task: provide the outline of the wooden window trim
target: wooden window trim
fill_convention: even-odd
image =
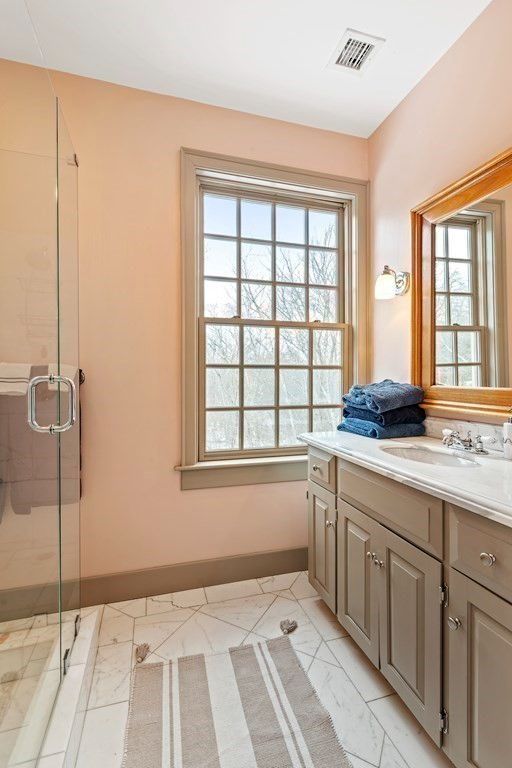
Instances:
[[[276,456],[265,460],[258,457],[236,461],[238,470],[229,478],[232,462],[200,462],[199,457],[199,411],[198,406],[200,391],[199,338],[197,323],[200,297],[199,282],[200,269],[198,249],[200,216],[199,186],[211,177],[216,187],[220,181],[255,179],[266,185],[287,184],[286,196],[296,201],[310,190],[321,193],[325,201],[344,202],[346,212],[344,218],[345,238],[350,244],[350,252],[346,253],[344,282],[351,290],[345,293],[346,315],[352,328],[348,341],[346,353],[354,380],[366,381],[369,368],[368,322],[367,213],[367,182],[295,169],[183,148],[181,152],[181,246],[182,268],[182,450],[181,464],[175,468],[181,472],[183,488],[192,487],[184,477],[194,472],[201,475],[204,485],[195,482],[193,487],[211,487],[221,485],[245,484],[247,475],[252,477],[247,482],[274,482],[299,479],[305,475],[305,458],[301,456]],[[220,482],[215,476],[215,469],[219,469],[219,476],[224,479]]]

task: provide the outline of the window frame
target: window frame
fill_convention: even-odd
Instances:
[[[368,369],[367,317],[368,273],[366,258],[367,236],[367,182],[343,178],[187,149],[181,151],[181,241],[182,263],[182,462],[176,467],[181,473],[182,489],[301,479],[306,477],[305,456],[294,447],[290,455],[274,455],[271,448],[255,455],[204,460],[200,445],[201,425],[200,400],[202,388],[200,314],[202,266],[202,245],[201,208],[202,188],[232,189],[235,182],[237,194],[257,195],[258,184],[273,189],[282,201],[298,203],[313,194],[317,195],[320,206],[326,203],[344,205],[343,230],[338,236],[343,238],[345,255],[343,281],[346,322],[338,325],[351,328],[344,343],[344,361],[347,380],[366,380]],[[309,323],[316,328],[322,327],[319,323]]]
[[[454,368],[455,372],[456,382],[453,386],[459,387],[459,369],[472,364],[457,363],[457,332],[477,332],[480,361],[472,365],[479,368],[480,382],[479,387],[503,387],[508,385],[508,352],[503,318],[506,307],[506,283],[502,264],[504,235],[503,228],[503,202],[487,199],[440,222],[436,226],[465,228],[470,230],[472,275],[472,303],[473,323],[469,325],[457,325],[435,326],[435,331],[455,332],[454,343],[454,363],[439,364],[435,359],[435,368]],[[450,291],[437,291],[434,280],[434,299],[440,294],[447,296],[449,301]],[[445,260],[450,261],[447,247],[447,232],[445,232]],[[434,340],[434,357],[436,357],[436,344]],[[434,256],[434,261],[438,262],[438,257]]]

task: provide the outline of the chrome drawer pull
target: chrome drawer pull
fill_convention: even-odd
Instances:
[[[320,468],[319,466],[315,464],[315,465],[312,466],[313,471],[317,472],[318,470],[319,472]]]
[[[484,566],[488,567],[492,567],[496,562],[496,556],[490,553],[489,553],[484,552],[480,553],[480,560]]]
[[[447,621],[450,630],[455,631],[461,628],[462,624],[461,620],[457,617],[449,617]]]

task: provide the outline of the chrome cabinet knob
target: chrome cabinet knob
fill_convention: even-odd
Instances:
[[[333,528],[335,527],[335,523],[336,522],[327,520],[325,524],[327,529],[331,527]]]
[[[372,553],[371,551],[367,551],[369,552],[366,552],[366,557],[370,560],[374,560],[375,556],[376,557],[375,553]]]
[[[484,566],[488,567],[492,567],[496,562],[496,556],[491,553],[483,552],[481,552],[479,558],[480,556],[480,560]]]
[[[459,629],[462,625],[462,623],[460,619],[456,617],[449,617],[447,621],[450,630],[455,631]]]
[[[378,559],[378,557],[375,557],[373,560],[374,565],[379,568],[379,569],[384,567],[384,561]]]
[[[313,471],[315,471],[315,472],[319,471],[320,467],[317,465],[315,463],[312,467]]]

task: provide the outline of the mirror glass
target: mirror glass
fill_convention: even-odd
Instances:
[[[506,262],[512,257],[512,184],[490,196],[458,212],[435,226],[434,261],[433,279],[435,330],[435,383],[442,386],[455,387],[510,387],[512,379],[511,371],[512,351],[508,350],[512,339],[510,325],[512,321],[512,311],[507,311],[507,297],[512,291],[512,265]]]

